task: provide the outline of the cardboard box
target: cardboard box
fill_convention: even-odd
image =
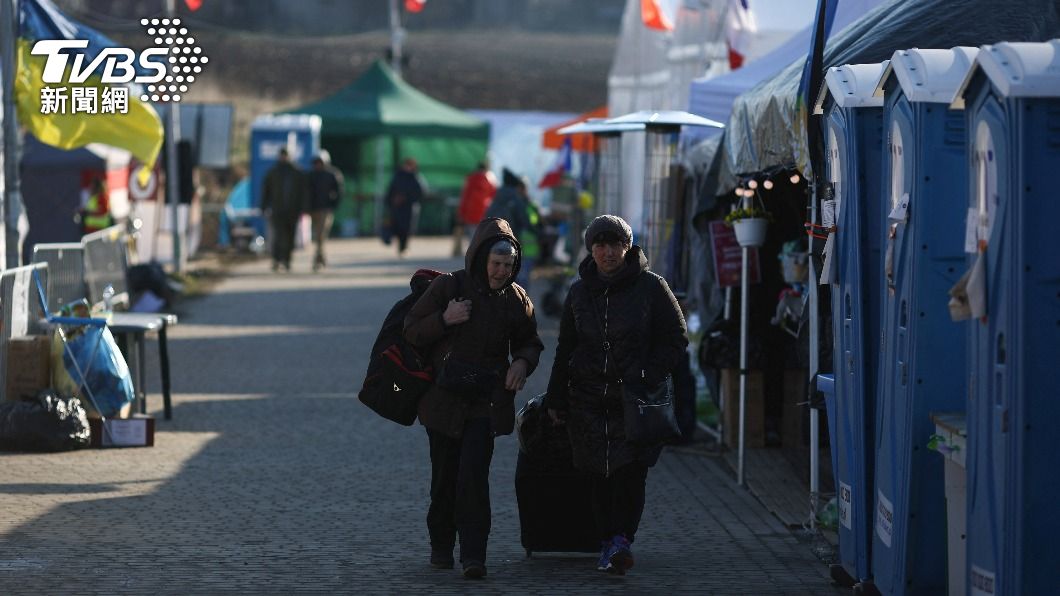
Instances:
[[[16,400],[35,397],[40,391],[51,386],[50,366],[51,337],[43,335],[12,337],[7,340],[6,353],[6,373],[4,395],[4,400]]]
[[[149,416],[137,414],[131,418],[111,418],[106,421],[106,425],[109,432],[104,432],[100,419],[90,419],[91,447],[149,447],[154,445],[155,418]]]

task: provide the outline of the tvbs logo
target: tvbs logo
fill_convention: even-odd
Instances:
[[[89,41],[80,39],[42,40],[35,43],[31,50],[32,54],[47,57],[41,79],[48,85],[85,83],[93,75],[98,73],[100,81],[105,85],[125,85],[131,83],[145,85],[145,92],[139,98],[144,101],[180,101],[182,93],[186,92],[208,60],[179,19],[141,19],[141,24],[156,45],[138,53],[128,47],[105,47],[89,62],[83,52],[89,45]],[[60,89],[50,91],[65,91],[65,87]]]

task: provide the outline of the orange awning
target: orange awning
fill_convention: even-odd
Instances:
[[[606,104],[570,120],[546,129],[543,135],[542,144],[544,148],[556,150],[560,149],[565,139],[570,137],[573,151],[586,152],[593,152],[596,147],[596,141],[594,135],[588,133],[584,133],[564,136],[557,133],[559,129],[585,121],[591,118],[607,118],[608,113]]]

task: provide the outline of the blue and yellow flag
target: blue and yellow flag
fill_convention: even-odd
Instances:
[[[75,57],[81,54],[83,67],[91,65],[104,49],[119,45],[105,36],[68,18],[49,0],[19,0],[19,39],[17,45],[18,61],[15,90],[18,118],[21,124],[42,142],[62,149],[73,149],[92,143],[100,143],[127,150],[148,167],[153,167],[163,142],[164,132],[161,121],[153,108],[126,87],[104,84],[99,72],[93,72],[83,83],[69,83]],[[62,83],[45,83],[43,74],[48,56],[31,54],[34,43],[44,40],[87,40],[87,47],[63,49],[69,56]]]

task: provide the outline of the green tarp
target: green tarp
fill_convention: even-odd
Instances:
[[[369,198],[377,193],[376,174],[381,165],[383,189],[388,182],[396,164],[406,157],[416,158],[432,199],[422,206],[419,230],[427,232],[447,231],[451,208],[439,203],[444,197],[457,197],[465,177],[487,155],[489,136],[489,124],[430,97],[407,84],[384,63],[377,60],[365,73],[348,86],[317,102],[289,110],[288,113],[313,114],[322,117],[321,146],[329,151],[334,165],[342,170],[346,177],[346,194],[355,200],[344,200],[335,219],[340,221],[355,218],[362,233],[371,230],[372,202]]]

